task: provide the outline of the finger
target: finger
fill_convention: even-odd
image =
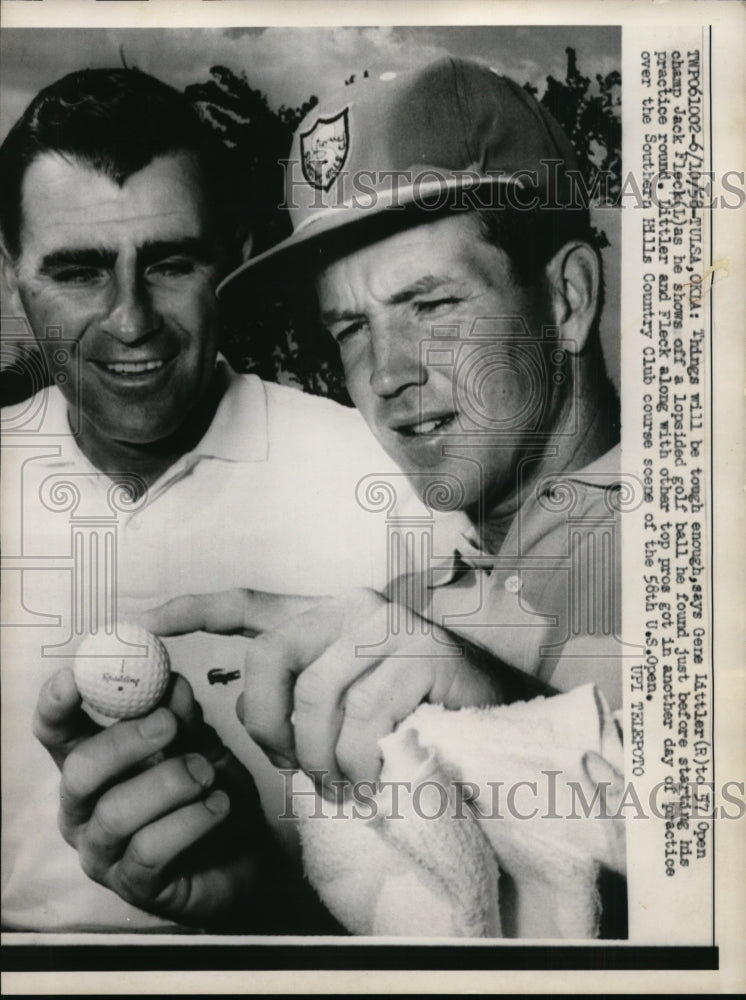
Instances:
[[[103,881],[105,872],[122,856],[130,839],[137,831],[203,796],[215,780],[215,771],[205,758],[195,753],[182,757],[168,759],[131,779],[117,785],[101,796],[77,844],[81,862],[86,873],[97,881]]]
[[[396,684],[398,672],[411,667],[423,653],[432,653],[432,658],[420,662],[438,665],[444,660],[452,661],[444,652],[453,649],[453,643],[446,644],[433,634],[432,626],[414,613],[407,612],[407,632],[393,628],[401,608],[377,596],[377,600],[368,600],[365,617],[356,616],[350,623],[344,636],[337,641],[300,676],[296,685],[294,731],[297,759],[304,770],[328,775],[329,780],[338,780],[343,776],[338,765],[337,746],[346,712],[346,700],[353,688],[362,683],[361,678],[377,669],[382,661],[390,657],[395,665],[385,674]],[[434,665],[430,673],[421,666],[414,692],[405,687],[400,700],[410,711],[428,694],[442,674]],[[359,713],[364,719],[373,708],[367,704],[367,684],[362,693],[353,697],[353,716],[356,710],[354,698],[360,698]],[[370,766],[378,759],[375,750],[368,749],[363,757],[368,766],[364,778],[371,778]],[[383,723],[384,716],[376,723],[370,723],[377,731]],[[399,704],[395,691],[390,695]]]
[[[175,673],[172,677],[172,682],[162,704],[174,713],[182,724],[190,729],[196,727],[202,720],[202,713],[201,708],[195,698],[192,687],[183,675]]]
[[[386,634],[387,608],[382,606],[372,616],[332,644],[298,678],[294,693],[294,734],[297,759],[304,771],[325,775],[322,785],[329,780],[339,780],[342,776],[338,766],[336,751],[344,716],[346,700],[353,685],[364,683],[359,679],[374,671],[380,661],[374,639]],[[362,647],[373,647],[375,654],[369,653]]]
[[[590,750],[585,753],[582,759],[582,764],[585,776],[592,786],[604,784],[608,786],[610,794],[619,794],[623,790],[624,780],[623,774],[607,760],[596,751]]]
[[[177,597],[166,603],[143,613],[139,619],[142,626],[159,635],[178,635],[198,631],[203,631],[220,634],[241,634],[252,636],[281,625],[289,618],[300,614],[324,599],[319,597],[309,598],[291,595],[281,595],[236,588],[231,590],[208,594]]]
[[[195,698],[189,682],[182,675],[174,674],[173,681],[164,704],[178,718],[179,728],[177,736],[170,748],[172,754],[183,752],[198,752],[214,762],[224,752],[225,748],[216,731],[205,723],[202,708]]]
[[[378,741],[388,734],[420,704],[431,696],[435,680],[435,672],[430,661],[416,657],[402,657],[386,660],[348,689],[344,702],[344,714],[335,750],[336,762],[342,775],[352,781],[375,780],[380,772],[382,759]]]
[[[265,751],[276,766],[290,767],[295,765],[293,728],[290,721],[293,712],[295,679],[330,646],[341,633],[346,609],[342,601],[329,601],[298,616],[279,628],[255,638],[248,646],[244,666],[244,696],[242,704],[243,723],[248,733]]]
[[[248,734],[267,754],[276,767],[295,767],[294,737],[290,720],[292,712],[292,691],[296,674],[302,668],[292,649],[285,645],[279,637],[272,634],[254,640],[246,654],[244,665],[244,680],[245,688],[241,703],[241,720]]]
[[[454,646],[448,633],[436,628],[427,631],[420,629],[412,636],[393,635],[378,648],[383,652],[381,663],[350,686],[344,698],[343,717],[335,750],[336,761],[343,775],[353,781],[376,779],[380,770],[381,760],[379,740],[388,734],[425,700],[454,709],[500,703],[502,699],[499,680],[488,672],[483,655],[470,648],[463,647],[448,655]]]
[[[177,733],[177,720],[168,709],[160,708],[141,719],[120,722],[78,744],[65,761],[62,771],[59,824],[66,839],[74,838],[76,829],[87,821],[99,796],[118,779],[128,777],[133,769],[146,761],[150,756],[166,747]]]
[[[176,715],[179,722],[178,734],[168,747],[169,755],[198,753],[209,761],[219,778],[221,785],[240,797],[243,808],[249,809],[252,803],[258,802],[254,780],[222,741],[216,730],[205,722],[201,706],[195,699],[191,688],[186,679],[177,674],[166,705]]]
[[[42,687],[38,697],[32,727],[34,735],[48,751],[59,768],[68,755],[81,740],[97,732],[98,728],[81,708],[81,698],[74,680],[73,672],[69,667],[56,672]]]
[[[177,810],[141,829],[131,840],[127,849],[112,873],[112,888],[136,905],[143,905],[160,909],[166,907],[173,912],[180,912],[187,907],[193,881],[187,873],[171,881],[170,873],[172,863],[181,855],[224,821],[230,811],[230,800],[226,793],[216,789],[204,799]]]
[[[311,772],[322,787],[330,781],[342,777],[337,764],[335,751],[343,719],[343,699],[350,685],[377,666],[381,656],[411,641],[411,637],[392,633],[392,616],[395,607],[375,591],[363,590],[342,597],[320,609],[315,609],[295,621],[296,639],[305,645],[305,664],[292,692],[294,713],[293,730],[296,759],[306,771]]]

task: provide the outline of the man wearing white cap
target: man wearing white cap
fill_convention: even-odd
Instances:
[[[578,163],[569,141],[550,115],[518,85],[475,62],[446,58],[412,73],[351,86],[317,106],[299,127],[286,168],[286,199],[295,233],[272,250],[247,262],[224,282],[218,294],[233,294],[274,269],[287,286],[313,276],[322,321],[339,345],[350,395],[385,449],[410,476],[419,493],[432,497],[439,482],[472,523],[455,559],[434,560],[419,588],[405,581],[391,589],[428,619],[446,627],[513,669],[559,691],[595,682],[615,709],[621,705],[618,548],[621,493],[618,397],[606,374],[598,331],[604,281],[587,208],[577,202]],[[372,672],[358,681],[369,704],[388,689]],[[247,696],[248,731],[287,731],[253,715]],[[327,694],[331,704],[353,680],[348,671]]]
[[[295,233],[277,247],[246,263],[223,283],[222,294],[232,294],[275,273],[289,290],[314,279],[322,321],[339,345],[350,395],[380,442],[431,504],[464,510],[472,524],[457,553],[434,553],[424,578],[403,573],[386,598],[368,591],[325,602],[253,640],[247,653],[242,717],[247,730],[275,761],[316,773],[322,788],[330,777],[375,778],[380,768],[379,741],[424,700],[451,708],[492,704],[537,692],[565,692],[590,681],[597,685],[613,708],[620,706],[618,400],[605,372],[598,331],[602,294],[601,266],[586,208],[573,206],[575,157],[568,140],[550,116],[517,84],[474,62],[444,58],[410,74],[359,82],[318,105],[299,127],[286,168],[286,199]],[[259,599],[248,592],[239,608],[218,594],[188,605],[178,601],[153,614],[149,624],[163,632],[254,627]],[[409,606],[407,628],[391,629],[391,606]]]

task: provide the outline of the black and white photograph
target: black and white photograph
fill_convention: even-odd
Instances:
[[[713,159],[713,47],[728,25],[685,19],[680,26],[576,16],[495,20],[403,18],[381,25],[309,18],[257,18],[257,5],[202,4],[194,19],[103,11],[49,23],[5,2],[0,40],[0,246],[2,434],[2,933],[12,975],[110,969],[145,971],[202,970],[482,970],[481,991],[504,991],[499,970],[668,970],[713,976],[725,947],[717,916],[725,898],[717,856],[743,834],[746,796],[731,746],[720,754],[714,704],[743,690],[742,665],[729,671],[721,651],[743,625],[719,631],[713,595],[717,570],[736,579],[713,518],[718,477],[742,471],[742,412],[723,451],[714,441],[715,412],[738,376],[714,350],[718,301],[734,306],[735,216],[746,200],[738,160]]]

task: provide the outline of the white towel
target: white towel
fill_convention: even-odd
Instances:
[[[294,807],[299,814],[305,873],[333,915],[354,934],[459,937],[590,938],[598,936],[601,907],[596,883],[601,863],[618,872],[625,871],[624,821],[613,818],[622,793],[622,747],[618,729],[601,694],[591,684],[562,695],[492,708],[449,711],[434,705],[422,705],[382,742],[383,764],[377,793],[333,803],[309,794],[311,784],[306,775],[296,775]],[[592,803],[598,782],[606,786],[606,806],[598,799],[585,819],[585,803]]]

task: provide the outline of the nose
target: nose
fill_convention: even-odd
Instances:
[[[407,388],[413,386],[422,386],[428,381],[427,369],[420,356],[420,339],[397,324],[374,331],[372,339],[372,349],[373,359],[370,383],[373,392],[381,398],[397,396]]]
[[[156,329],[158,321],[148,291],[135,276],[117,278],[112,304],[101,325],[104,331],[123,343],[134,344],[150,334]]]

